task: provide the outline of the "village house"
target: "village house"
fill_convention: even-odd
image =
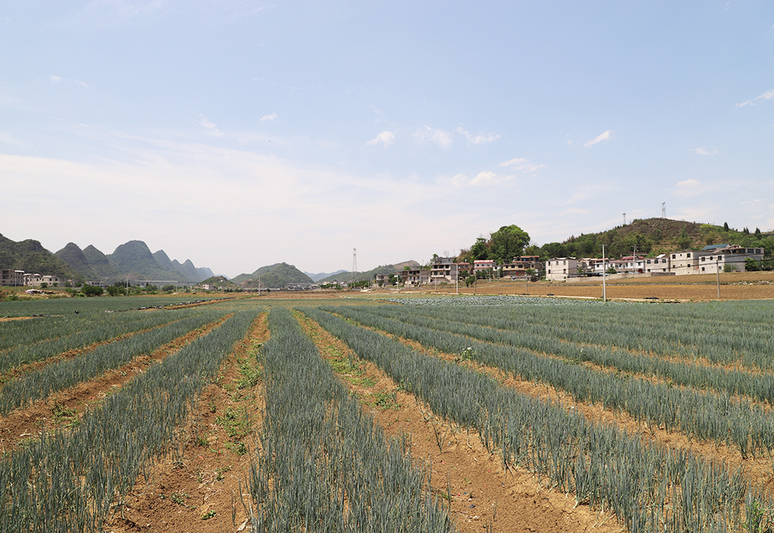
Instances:
[[[5,286],[24,286],[24,270],[8,269],[0,269],[0,285]]]
[[[468,263],[455,263],[452,258],[446,257],[436,257],[431,269],[429,283],[455,283],[459,278],[460,272],[466,272],[469,267]]]
[[[578,274],[578,260],[574,258],[561,257],[563,258],[555,258],[546,262],[545,275],[546,280],[553,281],[563,281],[570,277],[576,277]]]
[[[764,248],[750,248],[737,245],[720,244],[707,246],[700,250],[684,250],[659,255],[653,258],[647,258],[639,256],[625,256],[619,259],[609,259],[603,264],[601,259],[591,259],[555,258],[546,262],[546,279],[560,281],[586,274],[600,276],[606,271],[615,270],[616,274],[632,275],[639,274],[662,275],[682,275],[724,272],[745,272],[747,260],[763,261]]]
[[[539,256],[516,256],[512,262],[502,266],[502,273],[503,277],[522,277],[526,276],[528,270],[532,270],[539,276],[541,275],[544,269],[544,264],[539,260]]]
[[[44,275],[29,273],[24,273],[24,285],[29,286],[35,287],[39,287],[45,284],[51,287],[57,286],[64,282],[59,276],[51,275]]]

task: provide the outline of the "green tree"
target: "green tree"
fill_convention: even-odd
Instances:
[[[530,238],[527,232],[526,232],[516,225],[510,225],[502,227],[491,235],[491,258],[502,264],[510,263],[515,256],[522,255],[524,248],[529,244]]]
[[[97,296],[103,295],[103,291],[102,287],[89,285],[85,285],[81,287],[81,292],[88,297]]]
[[[489,259],[489,251],[487,245],[487,240],[482,237],[478,237],[475,244],[471,248],[471,253],[473,260],[484,260]]]

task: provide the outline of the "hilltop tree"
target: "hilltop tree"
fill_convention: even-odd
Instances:
[[[491,235],[491,239],[490,259],[494,259],[501,264],[505,264],[513,261],[514,257],[522,254],[524,249],[529,243],[530,237],[526,232],[516,225],[510,225],[502,227]]]

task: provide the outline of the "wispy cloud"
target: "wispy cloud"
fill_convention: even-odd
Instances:
[[[603,141],[612,139],[612,130],[606,130],[606,131],[594,138],[584,143],[584,146],[588,148],[598,143]]]
[[[17,147],[21,148],[25,146],[22,142],[12,137],[4,131],[0,131],[0,142],[8,145]]]
[[[393,143],[395,138],[394,134],[389,131],[381,131],[374,139],[367,141],[367,145],[376,145],[380,143],[384,144],[385,147]]]
[[[530,163],[527,159],[521,158],[515,158],[510,160],[502,162],[499,166],[504,167],[512,167],[516,170],[526,173],[530,172],[534,172],[546,166],[543,164]]]
[[[574,208],[568,208],[558,214],[562,215],[588,215],[592,212],[591,211],[587,209],[577,208],[572,207]]]
[[[91,89],[88,83],[80,80],[65,78],[55,75],[50,75],[49,77],[52,82],[57,83],[71,83],[87,89]]]
[[[475,177],[471,178],[464,174],[455,175],[451,180],[452,185],[456,187],[470,186],[475,187],[485,187],[499,185],[513,180],[517,177],[514,175],[501,175],[491,171],[483,171],[478,173]]]
[[[710,156],[715,155],[720,152],[717,152],[719,151],[713,149],[699,148],[692,148],[691,151],[697,154],[705,156]]]
[[[261,117],[260,121],[274,121],[277,116],[277,114],[275,113],[271,113],[273,114],[265,115],[262,117]]]
[[[701,192],[702,185],[700,181],[695,179],[690,179],[678,182],[676,186],[676,194],[683,196],[695,196]]]
[[[421,143],[431,142],[443,148],[447,148],[453,144],[453,133],[439,129],[432,128],[428,126],[425,126],[412,135]]]
[[[737,103],[735,107],[743,107],[749,105],[754,105],[762,100],[767,100],[774,99],[774,89],[771,89],[754,98],[741,103]]]
[[[201,119],[200,121],[200,125],[207,129],[212,135],[220,137],[224,135],[215,124],[209,121],[202,115],[200,115]]]
[[[468,131],[461,127],[457,127],[457,132],[464,136],[470,143],[475,144],[487,144],[495,141],[499,139],[500,135],[496,133],[486,133],[488,134],[480,133],[474,136]]]

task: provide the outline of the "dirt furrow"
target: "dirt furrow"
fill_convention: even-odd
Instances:
[[[53,394],[48,397],[29,406],[17,409],[0,419],[0,452],[9,451],[26,439],[37,438],[45,431],[60,427],[68,427],[78,423],[89,406],[99,402],[113,391],[121,387],[140,373],[149,365],[163,359],[194,340],[205,335],[225,321],[229,317],[225,317],[203,327],[192,331],[160,347],[151,354],[141,356],[122,366],[109,371],[98,377]]]
[[[463,431],[446,423],[435,416],[412,395],[406,393],[374,364],[358,359],[344,343],[333,337],[312,320],[304,317],[300,319],[303,329],[312,339],[340,377],[358,397],[387,435],[397,437],[405,434],[410,436],[412,454],[418,460],[426,460],[432,470],[431,483],[433,492],[449,505],[453,519],[460,532],[479,532],[491,526],[491,531],[510,532],[532,531],[621,532],[621,525],[608,513],[601,514],[584,505],[576,505],[573,496],[546,489],[534,475],[521,469],[506,471],[499,456],[488,452],[477,434]]]
[[[255,436],[260,428],[263,405],[263,393],[259,366],[255,356],[261,344],[268,339],[267,314],[263,313],[257,318],[244,339],[222,365],[218,379],[204,388],[185,427],[180,430],[178,450],[170,456],[159,460],[149,470],[149,478],[139,477],[133,491],[124,498],[125,504],[109,521],[103,530],[117,533],[152,532],[170,532],[204,533],[215,531],[249,531],[248,510],[251,502],[246,481],[249,473],[250,457],[258,445]]]

